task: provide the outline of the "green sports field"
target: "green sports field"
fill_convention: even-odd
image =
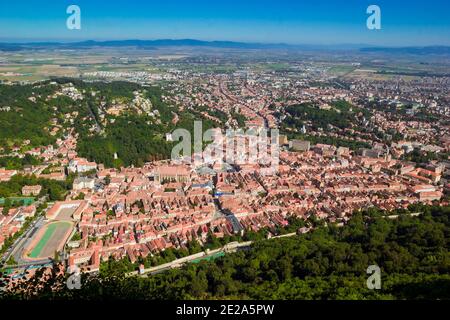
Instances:
[[[11,197],[9,198],[8,198],[12,203],[17,202],[22,202],[24,206],[25,205],[27,206],[33,204],[35,200],[35,198],[33,197]],[[0,205],[3,205],[5,202],[5,198],[0,198]]]
[[[45,232],[37,244],[30,253],[29,257],[34,259],[37,258],[50,258],[54,253],[63,239],[67,232],[72,226],[70,223],[64,222],[56,222],[58,223],[53,223],[47,226]]]
[[[190,262],[196,264],[201,262],[202,261],[208,261],[212,260],[225,256],[225,253],[223,252],[219,252],[210,256],[193,260]]]

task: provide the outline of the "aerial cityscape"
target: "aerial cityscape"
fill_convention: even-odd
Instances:
[[[82,1],[72,10],[62,11],[62,32],[39,36],[22,26],[0,36],[0,299],[114,299],[119,298],[153,300],[295,300],[450,299],[449,247],[450,223],[450,56],[448,20],[435,28],[446,30],[442,35],[430,27],[433,43],[406,33],[398,45],[392,45],[398,35],[386,32],[386,41],[354,38],[351,42],[339,37],[333,42],[325,37],[317,42],[280,35],[290,25],[272,26],[269,39],[252,38],[243,30],[240,38],[207,36],[191,25],[193,38],[184,37],[184,32],[145,37],[138,33],[110,35],[100,28],[90,32],[89,4]],[[358,18],[366,32],[380,32],[366,28],[368,2]],[[18,4],[11,6],[10,20],[16,19]],[[81,33],[71,38],[70,22]],[[221,22],[211,23],[211,28],[219,32]],[[50,28],[54,21],[48,17],[43,26]],[[23,24],[31,22],[24,13]]]

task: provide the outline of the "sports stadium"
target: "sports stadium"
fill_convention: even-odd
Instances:
[[[65,201],[56,203],[48,211],[46,215],[47,221],[38,231],[29,243],[24,251],[23,259],[29,261],[46,259],[50,259],[54,257],[56,252],[61,252],[72,234],[75,222],[82,211],[88,203],[84,201]]]

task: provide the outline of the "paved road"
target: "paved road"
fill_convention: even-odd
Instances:
[[[96,129],[95,129],[97,133],[101,133],[101,129],[102,130],[100,125],[92,109],[92,107],[89,102],[88,103],[87,108],[88,106],[88,111],[89,111],[95,123],[95,125]]]
[[[206,259],[215,255],[219,253],[228,253],[235,252],[240,249],[248,248],[252,245],[253,241],[248,241],[246,242],[234,242],[230,243],[219,249],[213,250],[206,252],[202,252],[192,255],[183,258],[177,259],[171,262],[150,268],[144,269],[142,276],[154,275],[168,270],[181,267],[186,264],[192,261],[200,259]],[[296,233],[287,234],[273,237],[270,239],[275,239],[295,236]],[[126,274],[129,276],[139,275],[140,274],[136,271]]]
[[[7,250],[0,261],[0,264],[3,264],[10,259],[11,255],[20,265],[22,262],[22,254],[25,247],[28,242],[37,230],[43,225],[45,220],[45,216],[40,216],[33,221],[25,232],[21,236],[17,238],[13,245]],[[46,197],[42,197],[35,202],[36,208],[42,204],[46,201]]]
[[[34,221],[23,235],[18,238],[5,254],[3,260],[5,262],[9,260],[11,256],[20,264],[22,263],[22,255],[23,251],[30,240],[37,230],[44,225],[45,217],[39,217]]]
[[[219,253],[233,252],[240,248],[249,247],[252,243],[250,240],[249,242],[239,243],[235,242],[226,245],[222,248],[206,252],[202,252],[175,260],[171,262],[157,266],[145,269],[142,275],[143,276],[151,275],[163,272],[171,269],[178,268],[189,262],[200,259],[206,259],[215,255]],[[138,275],[137,271],[129,272],[128,276]]]

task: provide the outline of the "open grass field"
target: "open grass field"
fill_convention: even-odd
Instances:
[[[332,66],[328,71],[328,73],[333,74],[331,75],[342,76],[348,74],[354,71],[356,68],[355,66],[347,65],[334,65],[336,66]]]
[[[52,76],[75,76],[78,74],[78,70],[74,67],[48,64],[31,65],[24,64],[20,65],[16,65],[0,66],[0,80],[19,81],[33,81],[47,79]]]

